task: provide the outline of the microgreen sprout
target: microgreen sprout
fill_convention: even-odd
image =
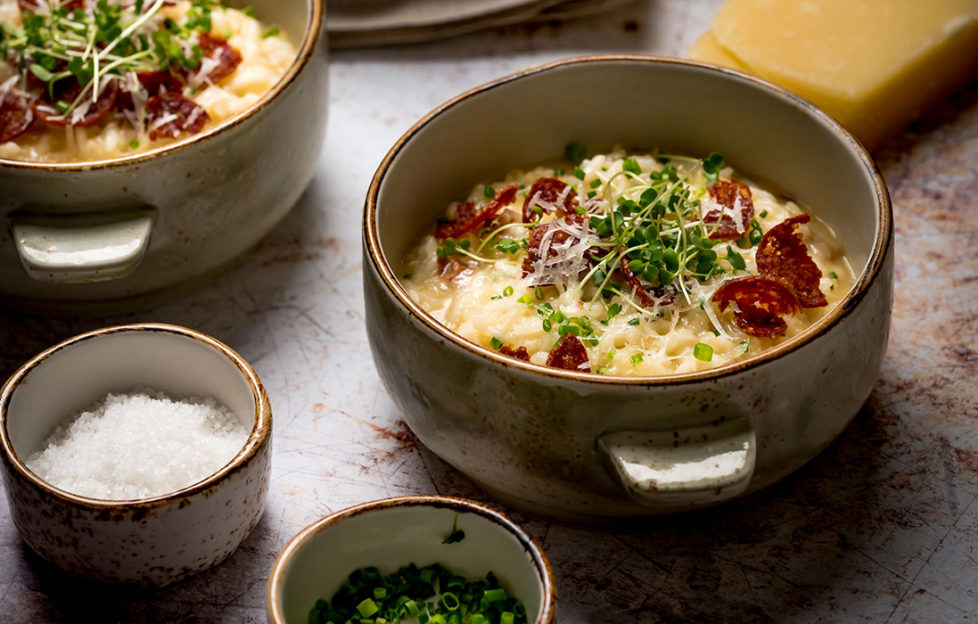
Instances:
[[[715,184],[719,179],[719,172],[724,165],[724,158],[719,154],[715,152],[708,155],[703,161],[702,165],[704,174],[707,184]]]

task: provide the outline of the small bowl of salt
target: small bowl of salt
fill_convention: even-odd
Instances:
[[[149,586],[167,585],[221,562],[230,555],[258,523],[269,487],[271,448],[271,410],[265,390],[255,372],[239,355],[217,340],[187,328],[161,324],[137,324],[95,330],[64,341],[29,360],[0,388],[0,465],[11,515],[23,539],[35,552],[70,573],[100,581]]]

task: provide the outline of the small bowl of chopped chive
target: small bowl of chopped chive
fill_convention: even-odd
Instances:
[[[167,585],[225,560],[253,529],[262,514],[269,485],[271,450],[271,410],[267,395],[256,373],[238,354],[213,338],[183,327],[160,324],[137,324],[99,329],[69,339],[37,355],[15,372],[0,390],[0,465],[11,515],[24,541],[40,556],[72,574],[97,581],[146,586]]]
[[[289,542],[273,566],[266,600],[271,624],[397,624],[546,624],[556,620],[556,602],[554,582],[548,561],[537,543],[519,526],[499,512],[470,500],[437,496],[410,496],[374,501],[337,512],[306,527]]]

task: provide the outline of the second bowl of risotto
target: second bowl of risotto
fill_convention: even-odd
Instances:
[[[471,91],[444,105],[413,127],[391,150],[371,184],[365,211],[365,291],[370,342],[383,380],[423,443],[488,489],[514,504],[548,513],[576,517],[655,514],[713,504],[758,489],[802,466],[840,433],[866,399],[879,371],[888,333],[892,283],[891,216],[886,187],[862,147],[819,110],[780,89],[738,73],[680,61],[640,57],[588,57],[532,69]]]
[[[42,310],[132,307],[152,295],[213,273],[254,244],[288,212],[312,177],[324,138],[327,98],[327,60],[321,3],[299,0],[231,5],[204,0],[119,2],[0,0],[0,189],[0,213],[11,225],[0,234],[0,292],[8,304]]]

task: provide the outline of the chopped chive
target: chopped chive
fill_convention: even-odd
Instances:
[[[697,359],[707,362],[711,361],[713,356],[714,351],[712,347],[703,343],[697,343],[694,347],[693,355]]]
[[[602,185],[602,181],[598,178],[596,178],[589,183],[590,188],[592,189],[596,189]]]
[[[512,286],[508,286],[503,289],[502,293],[504,297],[506,297],[511,296],[514,292],[514,290]]]
[[[639,316],[634,318],[630,319],[627,324],[631,326],[636,326],[640,324],[640,320]]]
[[[583,169],[579,167],[575,167],[573,171],[573,176],[578,179],[583,181],[586,175],[586,174]]]
[[[765,208],[765,210],[762,210],[759,214],[760,218],[765,218],[768,216],[768,212]]]
[[[265,39],[278,35],[280,33],[280,29],[276,26],[271,26],[263,33],[262,38]]]
[[[632,355],[630,359],[631,362],[633,366],[637,365],[643,361],[643,356],[641,353],[637,353],[633,355]]]
[[[369,617],[376,613],[380,610],[372,598],[366,598],[357,605],[357,610],[362,617]]]
[[[493,349],[498,351],[503,345],[503,343],[500,339],[496,337],[492,337],[490,341],[490,345]]]
[[[485,198],[492,199],[495,197],[495,190],[493,186],[489,185],[485,185],[483,190],[483,194]]]
[[[831,279],[837,280],[838,278],[838,277],[837,273],[833,272],[829,272],[828,275]]]
[[[249,17],[254,18],[257,16],[257,12],[252,6],[248,6],[241,10],[245,15]]]
[[[501,588],[498,588],[485,591],[484,598],[487,602],[492,603],[507,599],[507,595],[505,590]]]

